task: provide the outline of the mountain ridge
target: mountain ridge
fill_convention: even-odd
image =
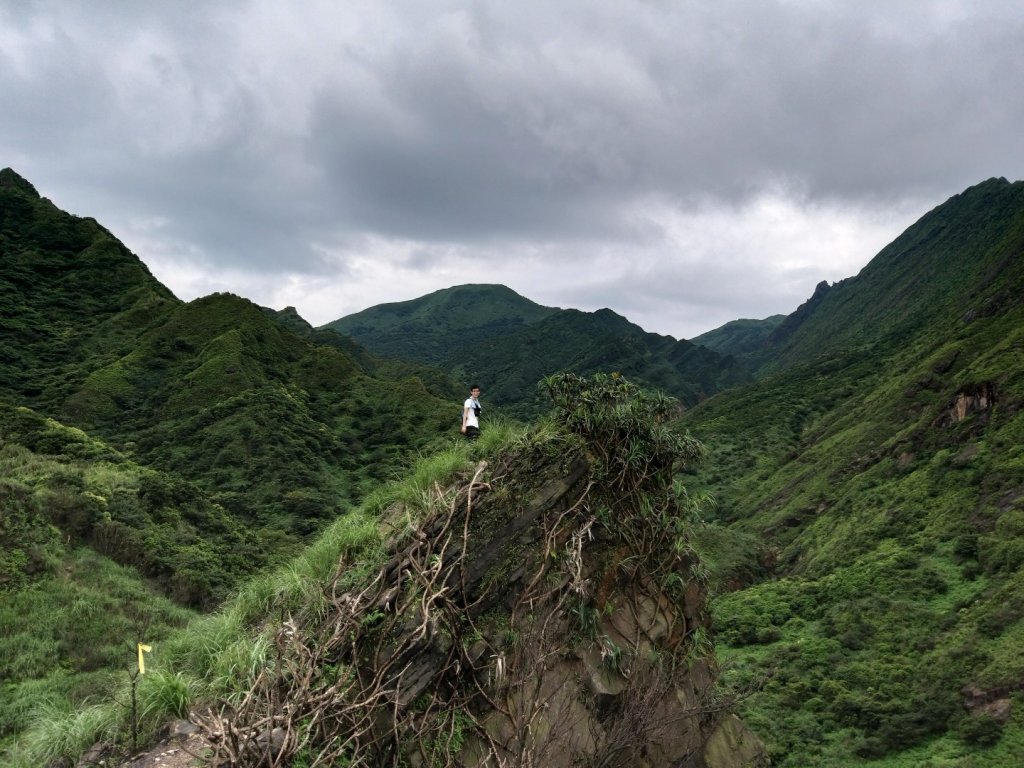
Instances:
[[[688,478],[692,490],[712,493],[719,503],[704,549],[727,590],[714,603],[723,657],[736,671],[729,679],[741,686],[763,673],[770,680],[740,711],[767,743],[775,766],[844,765],[867,759],[894,766],[954,758],[985,766],[1011,765],[1024,736],[1011,692],[1023,677],[1024,613],[1008,606],[1024,604],[1024,552],[1019,523],[1024,517],[1024,475],[1018,449],[1024,432],[1024,184],[992,179],[949,199],[917,221],[855,276],[818,289],[814,297],[780,325],[773,354],[754,382],[704,400],[680,418],[683,425],[710,447],[709,467]]]
[[[31,404],[51,406],[68,395],[78,381],[76,368],[95,358],[110,358],[129,349],[137,332],[161,319],[179,301],[119,242],[94,220],[63,213],[12,170],[6,168],[0,188],[0,249],[4,253],[3,280],[0,284],[0,318],[3,322],[0,349],[0,388],[16,392]]]
[[[488,401],[519,416],[537,415],[539,401],[535,388],[540,378],[562,370],[585,374],[613,370],[666,391],[689,406],[721,388],[748,379],[747,372],[730,357],[669,336],[650,333],[607,307],[593,312],[542,307],[502,285],[471,285],[451,287],[413,300],[374,307],[322,326],[351,334],[355,341],[381,356],[400,357],[413,347],[416,360],[441,368],[454,381],[486,383]]]
[[[773,368],[808,359],[822,349],[853,343],[898,343],[901,335],[912,336],[925,322],[934,325],[937,310],[943,313],[938,318],[945,327],[970,311],[983,311],[984,297],[1000,274],[1015,281],[1021,276],[1015,249],[1024,216],[1024,181],[1010,183],[1004,178],[993,178],[968,188],[928,212],[887,246],[856,275],[829,286],[819,285],[812,297],[782,324],[768,344],[774,348]],[[794,325],[807,325],[810,330],[798,335]],[[882,339],[874,329],[882,329],[889,339]],[[989,247],[991,239],[1009,241]]]
[[[412,370],[391,365],[388,385],[408,402],[371,405],[382,384],[364,371],[342,344],[329,346],[295,334],[246,299],[230,294],[215,294],[185,303],[173,296],[125,246],[94,221],[60,211],[9,168],[0,187],[0,320],[0,398],[36,409],[71,426],[85,428],[139,462],[162,471],[185,472],[238,518],[268,526],[266,547],[296,547],[299,541],[365,493],[370,482],[387,476],[410,455],[451,431],[450,405],[427,389]],[[385,434],[378,422],[390,418],[394,424]]]
[[[476,633],[438,606],[441,573],[456,574],[464,533],[476,524],[504,554],[489,583],[521,583],[515,569],[534,563],[565,572],[535,581],[553,596],[572,594],[575,533],[593,579],[583,598],[563,604],[580,642],[551,669],[579,665],[597,702],[591,736],[605,740],[623,703],[607,685],[626,648],[616,622],[660,604],[660,588],[691,613],[667,621],[684,628],[679,669],[703,662],[713,629],[726,690],[749,692],[737,704],[779,768],[871,764],[883,768],[936,764],[999,768],[1019,758],[1024,740],[1018,692],[1024,676],[1024,201],[1021,183],[995,179],[973,186],[924,215],[855,276],[822,287],[788,318],[727,337],[739,364],[753,364],[758,376],[728,383],[719,353],[644,331],[611,311],[556,310],[480,347],[522,356],[490,384],[549,369],[551,358],[530,351],[556,337],[571,365],[605,369],[588,384],[658,409],[639,420],[655,442],[685,429],[708,447],[708,460],[665,477],[665,463],[627,449],[620,467],[658,473],[658,524],[644,531],[614,527],[653,508],[628,492],[606,494],[607,470],[559,497],[554,488],[577,473],[633,427],[597,437],[581,454],[566,431],[608,422],[572,410],[604,398],[571,390],[557,419],[541,423],[528,439],[498,420],[476,446],[454,436],[450,402],[433,397],[424,380],[327,329],[309,329],[296,313],[269,311],[230,293],[181,303],[149,280],[135,258],[89,220],[61,214],[16,175],[0,173],[0,297],[0,465],[1,536],[0,585],[16,639],[0,638],[17,672],[10,703],[0,702],[0,739],[28,727],[31,696],[93,701],[107,691],[96,677],[32,678],[33,672],[77,664],[116,664],[117,650],[101,645],[112,594],[144,601],[137,586],[76,587],[73,606],[59,595],[63,570],[95,567],[96,558],[62,549],[66,529],[76,544],[117,522],[132,539],[104,539],[112,552],[166,546],[139,566],[162,579],[186,558],[192,573],[179,586],[197,596],[220,593],[232,575],[204,569],[224,546],[243,568],[274,552],[289,565],[246,585],[228,611],[213,613],[161,651],[139,691],[151,701],[189,701],[189,686],[220,685],[213,697],[237,701],[239,669],[251,670],[272,687],[250,701],[274,702],[273,652],[317,655],[327,605],[375,608],[338,621],[368,643],[353,657],[370,669],[397,648],[375,632],[408,629],[432,659],[459,658],[458,673],[485,665],[493,682],[517,635],[498,619]],[[630,394],[627,374],[677,381],[672,357],[705,357],[710,383],[685,412],[663,399]],[[501,532],[532,499],[564,498],[549,509],[557,545],[550,556],[526,557],[525,540]],[[664,552],[681,558],[658,588],[614,537],[625,532],[635,545],[668,530],[686,534]],[[386,553],[422,587],[401,614],[391,593],[364,602],[372,582],[374,558]],[[71,713],[31,737],[51,749],[84,750],[102,736]],[[472,724],[428,699],[399,703],[407,724],[432,722],[462,739]],[[381,381],[368,373],[372,366],[396,366],[386,390],[410,407],[379,422]],[[31,619],[43,596],[54,602],[44,641],[32,641]],[[379,491],[409,454],[425,458],[397,489]],[[496,504],[482,521],[458,519],[476,493]],[[536,451],[545,460],[503,475],[505,457]],[[586,507],[607,530],[594,540],[575,500],[593,492]],[[331,687],[342,679],[334,656],[309,677]],[[415,659],[420,680],[457,667]],[[160,605],[160,633],[188,619]],[[700,586],[718,589],[704,624]],[[446,760],[455,742],[433,740],[424,746]],[[108,704],[103,723],[124,723],[124,708]],[[116,623],[119,640],[133,632],[127,608]],[[196,525],[217,529],[220,542],[197,540]],[[447,449],[435,452],[430,433],[448,435]]]

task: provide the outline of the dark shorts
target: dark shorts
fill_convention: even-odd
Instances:
[[[481,430],[477,427],[471,426],[467,426],[465,434],[466,438],[472,440],[478,438]]]

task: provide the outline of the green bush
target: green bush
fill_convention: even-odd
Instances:
[[[977,714],[967,715],[959,719],[956,725],[956,731],[959,737],[968,745],[982,747],[991,747],[1001,739],[1003,728],[999,721],[990,714],[982,712]]]

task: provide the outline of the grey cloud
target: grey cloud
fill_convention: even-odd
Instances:
[[[308,158],[328,170],[342,213],[354,223],[409,236],[435,238],[529,232],[540,238],[581,235],[632,236],[621,205],[646,196],[686,205],[709,195],[736,201],[773,184],[791,184],[813,197],[887,199],[907,192],[949,194],[989,173],[1022,171],[1004,167],[1024,106],[1016,87],[1024,70],[1013,44],[1021,38],[1022,16],[991,26],[973,22],[956,23],[930,37],[897,38],[873,28],[874,18],[834,14],[790,4],[748,3],[729,19],[686,4],[647,9],[647,19],[634,20],[622,5],[594,13],[605,23],[567,30],[540,25],[494,42],[494,18],[467,13],[458,43],[426,31],[413,49],[384,50],[373,74],[381,109],[368,108],[344,89],[324,92],[312,110]],[[659,22],[680,35],[656,34]],[[890,11],[890,23],[911,22]]]
[[[567,305],[592,310],[607,306],[648,330],[681,338],[687,338],[740,317],[762,318],[775,314],[788,314],[809,297],[822,277],[820,272],[809,269],[794,270],[778,281],[766,281],[763,274],[755,270],[738,268],[722,262],[704,262],[697,269],[684,267],[667,258],[652,269],[639,273],[622,275],[605,285],[565,285],[559,293]]]
[[[828,277],[826,254],[803,275],[777,278],[777,264],[745,265],[750,282],[741,282],[713,242],[684,258],[672,252],[651,210],[738,212],[767,191],[809,204],[886,208],[911,198],[935,203],[991,175],[1024,176],[1021,152],[1024,12],[1019,3],[911,0],[887,4],[785,0],[746,0],[724,4],[630,0],[612,3],[475,0],[430,3],[314,0],[292,8],[270,0],[177,3],[113,0],[83,3],[48,0],[0,5],[0,165],[13,165],[60,205],[98,218],[120,235],[141,220],[160,219],[167,252],[207,264],[277,274],[340,275],[354,256],[376,257],[375,243],[406,243],[404,268],[425,275],[449,259],[475,252],[492,265],[529,257],[537,285],[548,288],[538,253],[586,267],[604,245],[628,260],[633,252],[659,261],[664,280],[632,278],[612,287],[562,285],[558,306],[607,304],[622,314],[668,312],[669,305],[740,307],[736,314],[775,313],[779,296]]]

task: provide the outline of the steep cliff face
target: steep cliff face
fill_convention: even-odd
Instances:
[[[725,713],[729,702],[717,690],[704,583],[699,562],[688,545],[690,519],[669,485],[662,494],[624,483],[606,470],[616,464],[565,434],[528,442],[491,464],[482,462],[449,488],[436,490],[430,513],[413,515],[401,504],[391,508],[383,523],[388,534],[371,565],[362,555],[343,560],[319,610],[283,622],[277,634],[277,664],[258,679],[239,707],[201,720],[215,748],[215,764],[287,765],[301,753],[314,765],[433,766],[682,766],[722,768],[763,764],[763,752],[756,738]]]

